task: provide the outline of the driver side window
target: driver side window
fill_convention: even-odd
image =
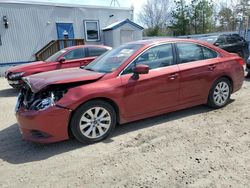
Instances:
[[[173,55],[172,46],[171,44],[164,44],[154,47],[153,47],[147,50],[138,57],[124,70],[122,74],[126,74],[133,73],[133,70],[135,66],[140,64],[147,65],[148,65],[150,69],[154,69],[162,67],[167,67],[165,66],[173,65],[174,63]]]
[[[64,56],[66,60],[70,60],[84,58],[85,56],[85,52],[83,48],[80,48],[73,50],[69,52]]]

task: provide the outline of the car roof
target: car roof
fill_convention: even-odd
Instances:
[[[72,46],[62,49],[63,50],[67,50],[68,51],[69,50],[81,48],[93,47],[100,48],[113,49],[111,47],[102,45],[78,45],[76,46]]]
[[[175,38],[158,38],[156,39],[151,39],[135,41],[128,43],[129,44],[139,44],[148,45],[152,45],[160,43],[166,43],[164,42],[168,43],[183,42],[195,43],[208,46],[210,46],[212,45],[207,42],[196,39],[191,39]]]

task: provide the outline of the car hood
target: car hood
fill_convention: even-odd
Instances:
[[[28,63],[21,65],[15,66],[9,69],[8,72],[24,72],[28,70],[30,70],[34,68],[43,67],[41,66],[46,66],[47,63],[43,61],[36,61],[38,62]]]
[[[33,75],[29,76],[23,78],[24,82],[28,84],[32,91],[32,92],[36,93],[41,90],[50,85],[65,84],[78,82],[89,81],[94,81],[101,78],[106,73],[102,73],[91,71],[86,70],[78,68],[71,68],[69,69],[64,69],[46,72]]]

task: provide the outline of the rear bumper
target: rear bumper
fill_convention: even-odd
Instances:
[[[233,89],[232,93],[233,93],[241,89],[242,86],[244,81],[244,68],[242,67],[240,72],[237,73],[233,80]]]
[[[19,125],[19,129],[22,135],[23,139],[34,142],[43,143],[49,143],[56,142],[68,139],[69,138],[68,131],[68,126],[70,115],[70,111],[56,106],[54,106],[42,111],[29,111],[22,108],[20,109],[19,110],[16,114],[17,121]]]

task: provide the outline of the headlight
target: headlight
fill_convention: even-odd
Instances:
[[[62,90],[58,91],[51,91],[47,92],[47,91],[39,93],[36,94],[32,93],[29,95],[28,96],[30,97],[26,97],[26,98],[23,102],[23,103],[26,108],[26,109],[40,111],[45,110],[52,106],[54,106],[57,101],[60,100],[67,91],[68,90]]]
[[[45,110],[50,107],[54,105],[54,100],[51,98],[46,98],[44,99],[43,99],[37,104],[36,109],[42,111],[40,110]]]
[[[50,96],[45,98],[35,100],[32,104],[30,108],[35,110],[39,110],[40,111],[45,110],[50,107],[55,105],[55,98],[53,93],[51,92]]]
[[[16,73],[12,73],[9,75],[9,79],[18,79],[22,77],[25,72],[18,72]]]

